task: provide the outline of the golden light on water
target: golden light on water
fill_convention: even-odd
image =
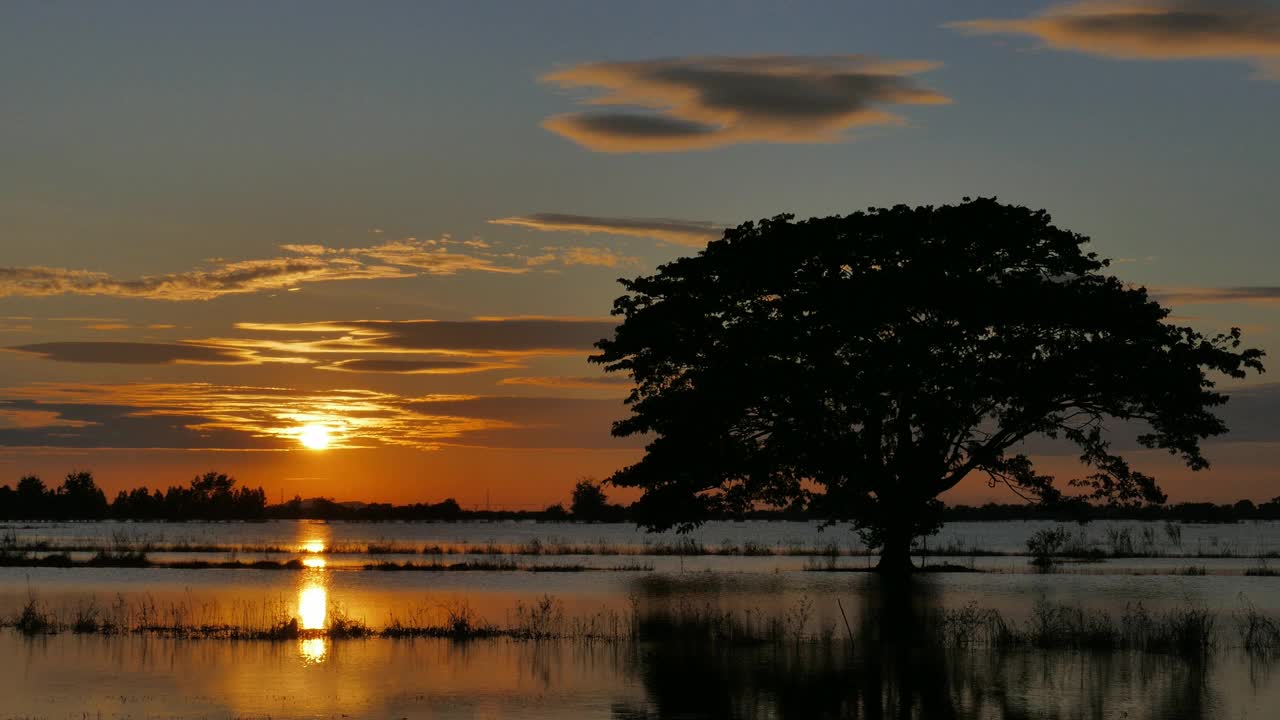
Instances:
[[[305,664],[312,664],[321,662],[325,659],[327,652],[327,641],[323,638],[307,638],[299,641],[299,652]]]
[[[324,522],[305,522],[300,525],[297,546],[303,554],[301,561],[305,569],[299,576],[297,588],[297,604],[295,616],[303,635],[298,642],[299,656],[304,664],[315,664],[326,660],[328,639],[322,636],[328,625],[328,583],[327,560],[323,554],[328,548],[331,540],[329,527]]]
[[[304,630],[321,630],[325,628],[327,621],[327,591],[323,585],[317,582],[305,584],[299,594],[298,609],[299,627]]]
[[[327,625],[328,596],[324,583],[325,579],[323,573],[312,570],[307,572],[299,592],[297,614],[300,629],[304,631],[324,631]],[[323,637],[304,637],[299,639],[299,654],[304,664],[315,664],[323,661],[327,653],[327,639]]]

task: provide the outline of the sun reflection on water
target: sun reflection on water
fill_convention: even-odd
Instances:
[[[305,584],[299,594],[298,609],[299,627],[303,630],[322,630],[326,627],[327,617],[327,590],[322,584]]]
[[[305,554],[301,561],[305,568],[299,578],[297,608],[296,615],[299,629],[303,635],[299,640],[299,656],[304,664],[315,664],[324,661],[327,655],[327,640],[324,636],[328,623],[329,606],[327,561],[323,554],[328,547],[329,531],[327,526],[317,523],[304,524],[298,548]]]
[[[327,640],[324,638],[308,638],[299,640],[299,652],[304,664],[315,664],[324,661],[327,654]]]

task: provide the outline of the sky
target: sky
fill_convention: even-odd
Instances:
[[[539,508],[565,499],[578,477],[603,477],[640,457],[644,440],[609,437],[628,385],[585,361],[594,341],[609,334],[617,282],[696,251],[726,226],[786,212],[809,218],[896,204],[943,204],[978,195],[1049,210],[1058,225],[1087,235],[1121,278],[1147,287],[1183,321],[1207,332],[1242,326],[1247,343],[1276,353],[1280,252],[1273,221],[1280,176],[1280,3],[1248,0],[1089,0],[1082,2],[475,2],[462,3],[6,2],[0,8],[0,485],[33,472],[54,483],[72,469],[90,469],[109,493],[131,485],[169,486],[216,467],[277,498],[296,495],[401,502],[455,498],[467,507]],[[1205,445],[1212,469],[1193,474],[1158,452],[1131,455],[1177,500],[1269,499],[1280,493],[1280,388],[1265,376],[1229,386],[1234,398],[1224,414],[1234,431]],[[975,477],[947,495],[950,502],[1013,501]],[[1045,451],[1041,464],[1070,475],[1074,460]]]

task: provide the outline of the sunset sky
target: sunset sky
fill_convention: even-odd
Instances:
[[[1059,225],[1089,235],[1117,274],[1165,299],[1180,319],[1204,331],[1240,325],[1249,344],[1279,352],[1280,248],[1274,227],[1280,183],[1280,2],[1206,0],[1044,2],[584,2],[333,3],[11,2],[0,5],[0,396],[0,485],[34,472],[55,484],[71,469],[91,469],[110,494],[127,485],[173,485],[214,467],[278,495],[407,502],[455,497],[465,505],[526,508],[564,500],[578,476],[602,476],[638,458],[643,442],[609,437],[628,385],[585,362],[593,341],[610,333],[617,277],[641,275],[716,238],[724,226],[790,211],[804,218],[897,203],[940,204],[978,195],[1049,210]],[[1264,375],[1238,386],[1226,415],[1235,432],[1206,445],[1213,469],[1193,475],[1164,454],[1134,453],[1176,500],[1270,499],[1280,490],[1280,387]],[[974,478],[945,498],[954,502],[1013,499]],[[1071,471],[1071,457],[1044,455],[1045,467]]]

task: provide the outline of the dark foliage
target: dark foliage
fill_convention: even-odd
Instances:
[[[257,519],[265,516],[266,499],[264,490],[237,487],[234,478],[215,472],[209,472],[192,480],[188,486],[173,486],[164,492],[139,488],[120,492],[112,503],[108,504],[104,493],[96,484],[90,472],[72,472],[56,490],[49,491],[38,477],[30,476],[21,478],[15,492],[6,487],[0,489],[0,518],[11,519],[97,520],[106,518],[148,520],[209,520]]]
[[[571,505],[570,509],[573,519],[583,521],[620,521],[624,519],[626,511],[623,507],[609,504],[602,484],[589,478],[584,478],[577,482],[571,494]]]
[[[646,527],[688,529],[711,517],[807,499],[810,509],[833,521],[851,520],[882,553],[882,568],[908,571],[913,538],[936,531],[943,515],[937,496],[976,473],[1026,499],[1054,505],[1065,498],[1054,478],[1039,472],[1019,446],[1037,435],[1063,439],[1077,445],[1086,474],[1067,483],[1076,494],[1096,504],[1134,506],[1166,500],[1154,478],[1131,468],[1112,448],[1107,427],[1132,423],[1146,427],[1140,443],[1178,455],[1192,470],[1207,467],[1199,441],[1227,431],[1213,410],[1228,399],[1214,389],[1213,375],[1240,378],[1261,368],[1262,351],[1242,347],[1238,328],[1211,337],[1166,321],[1170,313],[1145,292],[1105,273],[1108,262],[1082,249],[1086,237],[1052,226],[1049,214],[981,198],[954,206],[897,207],[797,222],[788,214],[731,229],[697,255],[661,266],[655,275],[621,281],[627,293],[615,301],[613,313],[623,319],[614,337],[600,341],[593,361],[634,378],[630,417],[615,424],[614,435],[651,434],[644,459],[609,478],[616,485],[644,489],[637,516]]]

